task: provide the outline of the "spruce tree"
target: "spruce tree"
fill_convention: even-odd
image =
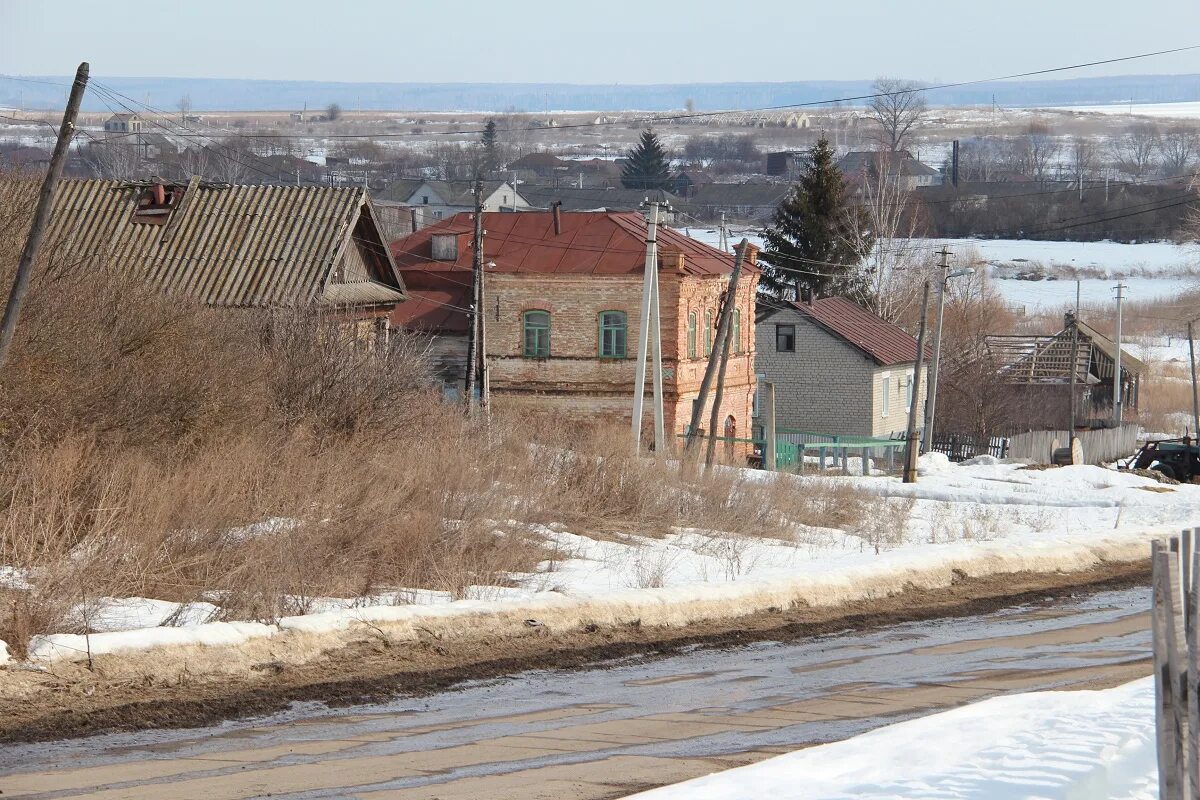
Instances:
[[[480,164],[483,174],[495,173],[499,168],[499,151],[496,124],[494,120],[489,119],[481,136],[480,143],[481,155]]]
[[[626,161],[621,176],[622,185],[627,189],[650,190],[670,188],[671,179],[668,155],[655,134],[648,129],[642,133],[638,144],[625,154]]]
[[[873,240],[862,208],[849,198],[844,180],[833,160],[834,152],[823,136],[810,150],[799,181],[780,204],[765,235],[766,246],[760,257],[765,264],[760,284],[764,291],[781,299],[800,300],[805,290],[820,296],[842,295],[863,303],[869,300],[869,283],[857,267]]]

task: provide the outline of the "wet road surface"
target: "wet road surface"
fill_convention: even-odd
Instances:
[[[901,625],[867,633],[850,632],[785,644],[764,643],[728,650],[699,650],[665,659],[615,662],[589,671],[528,672],[429,697],[400,699],[386,705],[331,711],[319,706],[295,707],[285,714],[202,729],[109,735],[59,743],[10,746],[0,749],[0,798],[184,799],[273,798],[364,798],[370,800],[600,800],[744,764],[811,744],[845,738],[875,727],[998,694],[1042,689],[1107,687],[1150,674],[1149,590],[1136,589],[1013,609],[985,616]]]

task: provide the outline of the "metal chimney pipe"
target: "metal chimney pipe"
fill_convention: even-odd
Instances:
[[[561,221],[561,201],[554,201],[551,205],[552,214],[553,218],[554,232],[556,236],[562,234]]]

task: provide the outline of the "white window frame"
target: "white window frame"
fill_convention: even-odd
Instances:
[[[890,373],[882,373],[880,376],[882,390],[881,405],[881,418],[885,418],[889,416],[890,410],[890,402],[891,378]]]

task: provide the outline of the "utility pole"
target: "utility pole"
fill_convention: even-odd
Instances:
[[[56,186],[61,176],[75,129],[75,122],[89,76],[89,64],[83,61],[79,66],[73,83],[47,173],[43,181],[33,219],[18,265],[14,281],[0,325],[0,369],[7,364],[9,352],[23,301],[27,292],[34,265],[51,212]]]
[[[1191,374],[1193,409],[1193,430],[1192,435],[1193,441],[1200,441],[1200,391],[1197,384],[1197,369],[1193,331],[1193,324],[1200,319],[1198,318],[1188,322],[1189,357]]]
[[[723,209],[720,213],[719,236],[719,241],[718,248],[723,252],[728,252],[728,232],[726,227],[725,212]]]
[[[480,334],[482,311],[480,291],[483,258],[482,253],[483,230],[482,225],[482,181],[477,175],[474,192],[475,207],[474,221],[472,279],[471,286],[472,293],[471,308],[471,322],[468,333],[465,386],[465,403],[469,411],[475,403],[474,397],[479,361],[477,352]]]
[[[925,407],[925,417],[921,448],[921,452],[927,452],[931,446],[935,416],[939,376],[940,354],[944,317],[945,295],[950,274],[949,259],[950,253],[944,245],[939,253],[941,273],[938,295],[938,305],[932,361],[929,378],[929,385]],[[914,405],[918,402],[915,393],[912,400]]]
[[[1070,368],[1069,427],[1069,444],[1073,455],[1076,426],[1076,391],[1078,367],[1079,332],[1078,327],[1080,310],[1081,280],[1076,278],[1076,300],[1072,326],[1072,352]]]
[[[720,412],[727,365],[733,337],[727,323],[724,327],[723,334],[720,325],[717,338],[721,351],[716,387],[711,411],[705,463],[707,467],[711,467],[715,458],[716,435],[720,421]],[[736,307],[737,277],[736,271],[732,278],[722,305],[721,313],[725,319],[732,320],[732,309]],[[738,267],[737,260],[744,260],[742,254],[749,243],[744,238],[738,246],[738,258],[735,262],[735,272]]]
[[[921,373],[924,361],[924,351],[930,288],[930,283],[927,279],[924,283],[921,318],[917,343],[917,358],[915,366],[913,389],[913,401],[910,406],[906,435],[906,450],[903,483],[915,483],[917,479],[917,460],[919,445],[917,430],[917,409],[921,383]]]
[[[1124,291],[1127,287],[1119,281],[1116,287],[1116,301],[1117,313],[1116,318],[1115,341],[1116,355],[1114,367],[1113,406],[1113,418],[1117,425],[1121,425],[1123,420],[1122,373],[1122,310],[1124,295]]]
[[[748,240],[744,238],[737,247],[729,285],[724,301],[719,311],[715,347],[709,354],[708,361],[697,397],[693,402],[691,418],[687,433],[685,448],[689,450],[693,447],[697,437],[705,403],[721,358],[714,358],[714,354],[723,349],[724,338],[728,332],[729,320],[732,315],[732,300],[748,246]],[[715,435],[715,431],[709,430],[710,437]]]
[[[647,219],[646,254],[639,330],[638,359],[635,371],[632,430],[635,455],[640,452],[645,386],[645,378],[651,334],[653,336],[653,394],[655,429],[655,452],[662,454],[665,446],[665,435],[663,414],[661,344],[658,286],[657,230],[660,207],[666,204],[655,201],[649,204],[649,211]]]

